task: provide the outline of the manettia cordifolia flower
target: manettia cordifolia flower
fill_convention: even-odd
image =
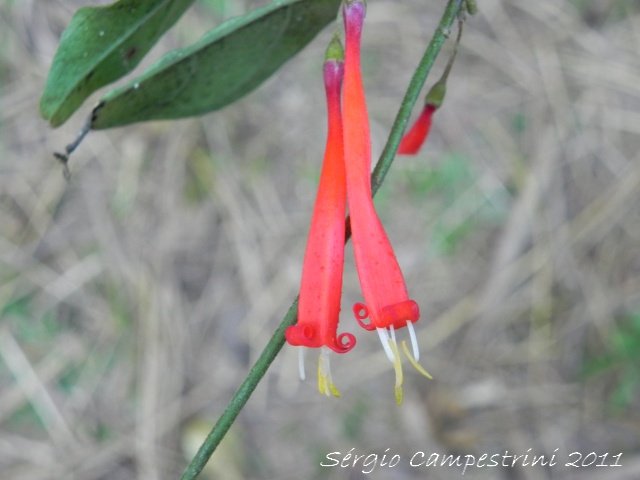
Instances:
[[[455,59],[462,32],[462,22],[460,22],[456,41],[453,52],[439,80],[431,87],[426,96],[423,109],[413,125],[405,134],[401,140],[397,153],[403,155],[413,155],[417,154],[428,137],[432,124],[432,120],[435,113],[442,105],[446,94],[446,83]]]
[[[347,192],[356,265],[363,294],[366,304],[355,304],[354,309],[356,319],[363,328],[377,331],[387,356],[394,366],[396,376],[395,389],[396,403],[401,405],[403,375],[400,355],[396,337],[396,330],[407,327],[412,345],[413,355],[409,352],[405,342],[401,344],[403,351],[417,370],[427,377],[432,378],[417,362],[419,358],[419,349],[413,325],[419,318],[419,308],[416,302],[409,298],[403,276],[390,242],[374,208],[370,181],[371,161],[370,129],[360,67],[360,44],[366,7],[362,0],[345,0],[343,4],[343,15],[346,35],[344,93],[343,105],[345,162],[346,166]]]
[[[341,91],[344,74],[344,53],[340,40],[336,35],[329,45],[323,67],[323,73],[328,113],[328,130],[325,154],[304,260],[299,300],[297,324],[286,329],[285,336],[290,345],[317,348],[321,348],[318,366],[318,385],[321,393],[339,397],[339,393],[332,380],[328,352],[346,353],[354,347],[356,341],[354,335],[347,333],[337,334],[340,310],[344,256],[346,200],[346,186],[341,105]],[[304,379],[303,353],[300,349],[300,376]]]

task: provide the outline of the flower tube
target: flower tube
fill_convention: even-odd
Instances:
[[[298,317],[296,325],[288,327],[284,334],[290,345],[314,348],[322,347],[318,370],[319,389],[321,393],[339,395],[332,381],[328,359],[329,349],[344,354],[355,346],[355,337],[349,333],[337,334],[339,319],[344,257],[346,199],[346,188],[343,141],[343,130],[340,99],[344,72],[343,49],[338,37],[334,37],[327,50],[323,71],[328,113],[328,130],[325,154],[304,260],[298,309]],[[304,379],[304,371],[301,360],[300,376]]]
[[[365,6],[362,0],[344,0],[343,9],[346,36],[345,57],[345,78],[343,106],[344,130],[344,141],[348,200],[356,265],[365,303],[353,306],[356,319],[363,328],[378,331],[382,345],[396,372],[396,402],[400,405],[402,398],[402,369],[394,330],[407,326],[410,332],[414,356],[418,358],[418,347],[412,324],[419,319],[419,308],[416,302],[409,298],[403,276],[390,242],[377,215],[373,204],[370,180],[371,160],[370,131],[365,97],[360,68],[360,43],[365,12]],[[409,353],[410,360],[417,365]],[[368,317],[368,323],[364,321]]]

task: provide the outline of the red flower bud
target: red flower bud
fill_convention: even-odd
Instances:
[[[399,145],[397,154],[416,155],[427,138],[431,128],[433,115],[441,106],[444,100],[446,93],[446,83],[455,59],[460,41],[462,32],[462,24],[460,21],[459,26],[458,34],[453,52],[440,78],[430,89],[427,94],[422,112],[412,127],[404,135]]]
[[[410,130],[406,132],[401,141],[397,152],[398,154],[409,155],[413,155],[417,154],[427,138],[432,124],[432,118],[437,107],[426,103],[422,112]]]

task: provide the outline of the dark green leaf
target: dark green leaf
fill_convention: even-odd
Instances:
[[[91,128],[102,129],[155,119],[173,119],[199,115],[221,108],[249,93],[259,85],[314,38],[326,25],[335,19],[341,0],[284,0],[254,11],[246,15],[228,20],[203,36],[196,44],[168,54],[146,72],[125,86],[107,93],[93,112]]]
[[[98,7],[85,7],[78,10],[62,35],[40,102],[41,115],[55,127],[65,122],[90,94],[99,88],[120,78],[135,67],[163,33],[171,27],[188,7],[192,4],[194,0],[121,0],[108,6]]]

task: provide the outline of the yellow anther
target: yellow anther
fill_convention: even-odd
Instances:
[[[329,386],[331,393],[335,396],[333,397],[339,398],[340,396],[340,394],[337,388],[332,382],[329,382]]]
[[[399,407],[402,403],[403,395],[402,388],[401,386],[396,385],[395,390],[395,395],[396,403]]]
[[[396,377],[395,388],[395,396],[397,405],[401,405],[402,401],[403,394],[402,392],[403,374],[401,361],[398,348],[396,343],[392,341],[392,339],[388,337],[388,343],[394,356],[393,364]]]
[[[405,341],[402,341],[401,345],[404,352],[407,357],[414,368],[424,376],[429,379],[433,379],[433,377],[416,361],[410,352],[407,346]]]
[[[329,363],[329,359],[327,357],[323,357],[323,353],[320,353],[318,364],[318,388],[320,393],[330,397],[332,395],[339,399],[340,394],[337,388],[332,381]]]

